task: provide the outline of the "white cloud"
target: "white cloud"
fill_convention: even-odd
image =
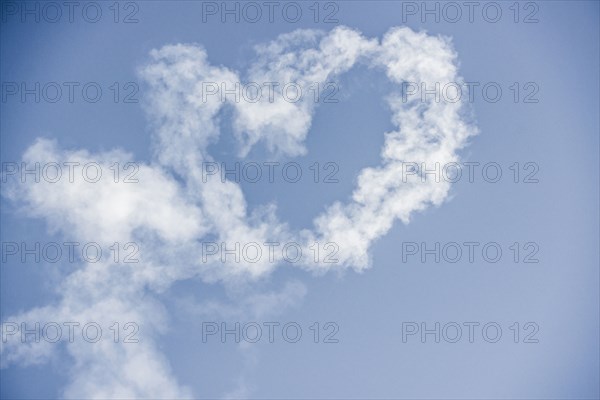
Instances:
[[[277,217],[274,205],[249,211],[240,185],[211,176],[203,183],[201,162],[214,161],[207,148],[219,139],[219,114],[224,106],[233,107],[233,125],[242,156],[260,142],[273,152],[289,157],[306,153],[305,143],[316,107],[310,96],[294,104],[283,99],[280,87],[271,103],[266,98],[256,103],[222,101],[217,97],[202,98],[202,82],[225,82],[231,87],[241,79],[239,72],[211,65],[202,46],[175,44],[152,51],[150,63],[139,71],[149,88],[146,107],[154,129],[155,163],[140,165],[139,183],[114,183],[109,179],[96,183],[12,183],[6,193],[16,203],[24,206],[29,215],[46,219],[50,227],[80,241],[138,242],[141,250],[141,264],[115,265],[107,259],[95,264],[86,264],[66,278],[61,288],[62,300],[57,304],[9,317],[5,320],[49,320],[136,321],[144,326],[145,341],[140,345],[106,345],[101,348],[84,343],[67,347],[76,364],[64,396],[73,398],[126,397],[176,398],[190,396],[189,389],[180,386],[170,372],[167,359],[158,351],[154,338],[166,329],[167,318],[152,294],[163,291],[176,281],[198,277],[210,282],[249,282],[268,275],[277,265],[265,258],[254,264],[201,262],[200,240],[232,243],[299,242],[306,250],[301,267],[322,272],[335,268],[353,268],[359,271],[369,267],[369,249],[373,241],[387,233],[397,218],[406,224],[415,212],[439,205],[448,197],[449,183],[421,182],[418,176],[402,182],[402,161],[447,163],[460,160],[457,153],[477,131],[465,117],[462,103],[401,101],[401,82],[406,81],[433,83],[458,82],[456,55],[449,40],[402,28],[391,29],[381,40],[366,38],[354,30],[340,26],[329,33],[303,30],[287,34],[257,48],[257,59],[243,78],[249,82],[296,82],[307,91],[309,84],[331,80],[360,63],[383,70],[392,83],[388,101],[395,130],[385,134],[381,166],[361,170],[351,200],[335,203],[314,219],[314,229],[294,233]],[[130,155],[118,150],[94,155],[84,150],[62,151],[53,141],[37,140],[22,157],[24,161],[55,161],[98,162],[106,172],[115,161],[122,165],[132,160]],[[1,350],[6,362],[37,363],[51,357],[53,346],[24,344],[12,339]],[[248,299],[258,314],[272,314],[286,298],[300,298],[303,290],[292,287],[284,298],[270,295]],[[312,263],[309,247],[314,241],[338,243],[340,263]]]

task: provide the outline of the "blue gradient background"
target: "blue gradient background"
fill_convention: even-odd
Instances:
[[[599,3],[595,1],[539,2],[538,24],[515,24],[510,14],[494,25],[481,20],[480,14],[474,23],[421,23],[417,17],[408,18],[410,28],[451,36],[460,60],[460,74],[468,81],[499,82],[506,91],[498,103],[484,102],[479,94],[473,108],[481,133],[462,154],[465,161],[500,162],[506,175],[512,163],[534,161],[540,166],[537,184],[514,184],[508,174],[497,184],[462,180],[452,188],[452,198],[441,207],[417,215],[409,225],[398,224],[372,248],[373,268],[361,274],[350,272],[317,277],[285,267],[258,285],[267,290],[280,289],[290,278],[303,282],[309,290],[303,301],[278,319],[308,326],[315,321],[334,321],[340,326],[339,344],[289,343],[258,343],[258,362],[245,375],[253,398],[474,398],[599,399],[599,91]],[[134,70],[146,61],[149,50],[170,43],[199,43],[206,47],[211,64],[244,70],[254,45],[297,28],[332,29],[336,24],[313,24],[309,16],[298,23],[220,23],[215,17],[203,24],[200,2],[140,1],[139,24],[113,24],[109,16],[96,23],[1,23],[1,81],[98,81],[106,88],[113,82],[138,81]],[[340,103],[319,105],[307,143],[308,155],[295,160],[303,165],[331,161],[339,163],[338,184],[243,184],[250,207],[276,199],[279,216],[295,228],[309,226],[313,217],[332,201],[350,196],[357,171],[364,167],[377,165],[384,131],[390,128],[389,113],[384,104],[385,78],[361,66],[341,77]],[[107,99],[95,104],[62,101],[56,104],[9,101],[0,105],[1,161],[16,161],[37,136],[57,138],[61,147],[98,151],[122,146],[140,161],[150,160],[150,132],[140,104],[113,103]],[[179,299],[226,298],[222,287],[182,281],[163,296],[172,316],[171,331],[160,342],[180,383],[191,386],[197,395],[214,399],[231,389],[245,362],[234,344],[201,343],[201,321],[185,315],[177,306]],[[540,245],[539,264],[513,263],[508,251],[499,263],[401,263],[401,242],[497,241],[506,250],[511,243],[534,241]],[[1,267],[1,319],[31,307],[43,305],[55,298],[56,275],[44,264],[7,263]],[[492,345],[478,337],[475,343],[421,343],[416,337],[402,344],[401,322],[498,322],[505,330],[501,341]],[[15,365],[1,371],[1,398],[50,398],[58,396],[66,378],[63,358],[48,365],[23,368]],[[337,16],[341,24],[360,30],[368,37],[381,37],[390,27],[402,25],[401,2],[342,1]],[[21,216],[12,204],[2,197],[1,241],[46,241],[60,239],[47,232],[43,222]],[[513,82],[536,82],[540,88],[537,104],[514,103],[508,88]],[[513,343],[508,326],[517,321],[538,323],[538,344]],[[229,129],[225,123],[221,141],[213,150],[225,161],[235,161]],[[255,150],[249,159],[262,160],[265,154]]]

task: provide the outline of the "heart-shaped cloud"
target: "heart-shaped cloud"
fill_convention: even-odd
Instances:
[[[314,272],[349,267],[359,270],[369,267],[369,249],[374,240],[386,234],[398,218],[406,224],[413,213],[432,205],[440,205],[448,196],[450,182],[422,181],[418,174],[405,176],[403,162],[442,164],[460,161],[457,153],[477,131],[469,121],[462,102],[408,100],[402,99],[402,83],[407,81],[434,87],[436,83],[463,83],[457,73],[456,56],[448,39],[394,27],[380,40],[366,38],[353,29],[339,27],[328,33],[303,29],[279,36],[275,41],[256,47],[257,58],[245,74],[209,64],[205,50],[199,45],[169,45],[151,52],[151,62],[139,71],[149,88],[146,106],[155,131],[155,161],[140,166],[137,184],[122,184],[107,180],[92,184],[85,182],[13,182],[5,193],[33,216],[45,218],[52,227],[81,242],[93,241],[109,248],[114,242],[136,242],[140,245],[142,264],[116,265],[108,259],[86,264],[63,280],[60,303],[11,317],[6,321],[98,321],[125,320],[145,322],[145,332],[161,333],[166,328],[163,307],[147,294],[149,289],[160,293],[178,280],[200,276],[207,281],[252,280],[266,275],[280,263],[280,255],[253,263],[202,261],[201,240],[229,243],[297,242],[304,251],[299,265]],[[203,83],[221,82],[232,88],[239,82],[293,82],[307,92],[312,83],[331,81],[359,63],[381,70],[390,81],[391,92],[386,94],[395,130],[386,133],[380,166],[361,170],[352,196],[347,203],[336,202],[315,218],[313,229],[293,232],[276,215],[274,206],[250,212],[239,184],[201,173],[203,163],[215,161],[207,149],[220,138],[218,115],[223,107],[232,107],[232,125],[243,158],[259,142],[273,152],[290,157],[306,154],[304,142],[309,132],[316,104],[308,95],[293,103],[285,99],[280,86],[275,86],[273,98],[262,97],[256,102],[228,100],[205,96]],[[135,349],[117,342],[92,347],[87,343],[69,345],[68,350],[80,368],[74,368],[66,397],[126,397],[179,398],[191,395],[188,389],[180,387],[169,373],[168,365],[149,337]],[[62,150],[52,140],[37,140],[22,157],[24,162],[98,162],[107,172],[115,161],[123,165],[131,161],[131,155],[119,150],[101,154]],[[15,338],[2,346],[4,362],[36,363],[46,360],[53,351],[50,343],[21,343]],[[337,263],[315,262],[309,249],[313,242],[338,244]]]

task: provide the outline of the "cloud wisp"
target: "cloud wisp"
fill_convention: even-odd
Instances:
[[[12,316],[5,321],[104,321],[108,327],[111,320],[139,321],[145,336],[136,346],[110,342],[96,345],[72,343],[64,347],[75,363],[63,395],[68,398],[192,398],[192,390],[178,383],[156,343],[167,327],[168,315],[156,296],[179,280],[194,279],[227,284],[253,281],[269,275],[283,261],[277,252],[273,261],[263,257],[255,263],[219,262],[215,258],[202,263],[202,240],[230,243],[297,243],[304,251],[299,267],[319,273],[334,269],[364,270],[370,266],[369,249],[372,243],[389,231],[397,219],[407,224],[414,213],[443,203],[450,191],[450,182],[422,181],[418,173],[404,180],[402,162],[444,163],[459,162],[459,152],[477,132],[462,102],[402,100],[402,82],[428,83],[462,82],[457,70],[457,57],[449,39],[403,28],[392,28],[380,39],[369,39],[351,28],[339,27],[329,32],[298,30],[256,47],[256,60],[244,74],[222,66],[211,65],[205,50],[199,44],[172,44],[152,51],[149,63],[138,71],[150,90],[145,106],[154,131],[154,159],[139,167],[138,183],[126,184],[105,180],[92,184],[83,181],[51,183],[11,182],[3,193],[33,217],[45,219],[51,229],[81,241],[95,241],[108,248],[115,242],[137,242],[141,250],[141,263],[126,265],[113,263],[109,256],[96,263],[84,263],[74,272],[64,277],[60,290],[60,302]],[[386,96],[395,130],[386,133],[379,167],[362,169],[350,199],[333,203],[314,219],[313,228],[294,233],[278,215],[273,203],[250,211],[239,183],[203,176],[202,163],[215,161],[208,147],[220,139],[219,117],[224,106],[231,109],[232,126],[242,158],[255,146],[262,145],[279,156],[292,157],[307,153],[304,143],[318,105],[308,97],[295,102],[285,101],[281,86],[275,86],[272,99],[265,97],[253,102],[204,96],[203,82],[220,82],[232,87],[238,82],[292,82],[307,90],[312,83],[330,81],[361,63],[385,73],[392,89]],[[125,165],[132,156],[120,150],[94,154],[84,150],[63,150],[52,140],[39,139],[23,154],[23,162],[97,162],[107,171],[115,161]],[[47,343],[22,343],[16,335],[1,346],[4,366],[14,363],[27,364],[46,362],[58,346]],[[337,263],[314,262],[308,249],[315,242],[338,244]]]

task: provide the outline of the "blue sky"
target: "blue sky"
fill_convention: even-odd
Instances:
[[[337,23],[314,23],[309,3],[300,3],[304,13],[300,21],[221,22],[216,16],[202,22],[203,2],[137,2],[139,23],[114,23],[108,3],[101,3],[103,18],[95,25],[78,18],[72,23],[23,22],[11,15],[1,26],[1,82],[97,82],[104,90],[101,102],[35,102],[12,97],[1,103],[1,162],[28,160],[74,159],[132,161],[141,164],[140,183],[131,193],[109,185],[3,185],[1,242],[97,241],[103,243],[134,241],[140,244],[142,262],[125,273],[108,264],[21,262],[15,258],[1,265],[1,322],[16,321],[123,321],[134,316],[140,327],[138,344],[63,343],[35,347],[13,341],[2,347],[1,398],[109,397],[294,398],[599,398],[598,109],[599,34],[597,2],[536,2],[538,23],[515,23],[510,3],[500,2],[504,17],[492,24],[475,13],[475,21],[441,22],[410,16],[403,22],[403,2],[338,1]],[[398,87],[384,72],[414,74],[425,81],[434,62],[440,76],[485,84],[495,81],[504,91],[498,103],[487,102],[477,90],[458,112],[452,105],[424,103],[439,115],[455,112],[462,125],[433,125],[450,132],[439,140],[453,150],[443,161],[498,163],[504,175],[498,183],[488,183],[478,174],[473,182],[426,186],[429,201],[442,193],[439,205],[412,203],[411,197],[376,196],[386,176],[362,181],[364,201],[383,204],[373,215],[353,209],[351,198],[363,168],[380,166],[385,133],[398,130],[391,117],[397,112],[403,122],[413,115],[389,104],[386,97]],[[326,75],[339,86],[338,103],[304,104],[290,111],[286,107],[254,132],[260,139],[243,158],[238,156],[244,142],[236,139],[236,121],[247,128],[266,112],[229,104],[218,111],[220,136],[204,147],[202,140],[212,134],[188,84],[211,71],[219,78],[233,72],[245,81],[258,76],[282,77],[280,53],[255,54],[254,47],[297,29],[317,29],[324,32],[301,47],[298,37],[284,39],[295,54],[332,38],[332,48],[314,57],[308,65],[335,64],[345,72]],[[201,240],[238,241],[277,238],[284,242],[308,236],[322,242],[330,240],[340,245],[340,262],[330,265],[274,264],[197,265]],[[298,162],[307,178],[293,184],[277,179],[274,183],[241,181],[238,188],[202,185],[194,180],[195,165],[209,159],[219,162]],[[203,322],[297,322],[304,331],[298,343],[262,340],[255,344],[202,340]],[[403,242],[427,243],[499,242],[504,254],[498,263],[486,262],[478,252],[475,262],[421,262],[417,255],[402,261]],[[504,330],[500,341],[488,344],[477,331],[473,344],[464,337],[456,343],[412,336],[403,344],[402,335],[405,322],[445,325],[450,322],[496,323]],[[338,183],[315,183],[308,178],[314,163],[336,162]],[[539,263],[514,263],[509,245],[535,242]],[[309,326],[335,322],[339,343],[314,343]],[[138,103],[112,102],[112,83],[139,85]],[[513,163],[538,165],[537,183],[513,182]],[[250,212],[276,202],[275,223],[264,217],[265,231],[260,230]],[[334,56],[336,49],[359,49],[360,59],[351,68]],[[408,27],[387,46],[368,47],[395,27]],[[528,321],[538,325],[537,343],[522,343]],[[249,216],[234,219],[235,203],[243,192]],[[411,211],[408,224],[390,210],[399,201]],[[538,88],[536,103],[523,103],[527,82]],[[288,65],[300,80],[309,81],[303,63]],[[420,161],[410,149],[393,153],[403,161]],[[336,201],[351,205],[336,214],[327,207]],[[312,220],[320,214],[331,229],[315,227]],[[340,228],[330,224],[349,214],[350,225]],[[518,81],[521,95],[515,104],[510,86]],[[429,131],[409,126],[417,141]],[[520,323],[519,343],[513,343],[513,323]],[[522,2],[519,18],[535,9]],[[178,83],[188,70],[200,75]],[[444,59],[445,52],[456,52],[454,61]],[[308,115],[310,126],[295,125]],[[393,48],[394,40],[405,40],[403,47]],[[345,233],[362,232],[357,241]],[[437,141],[423,151],[434,153]],[[273,60],[275,69],[259,63]],[[396,58],[408,66],[394,67]],[[381,229],[372,239],[366,232]],[[117,147],[128,154],[109,152]],[[72,278],[81,272],[81,284]]]

